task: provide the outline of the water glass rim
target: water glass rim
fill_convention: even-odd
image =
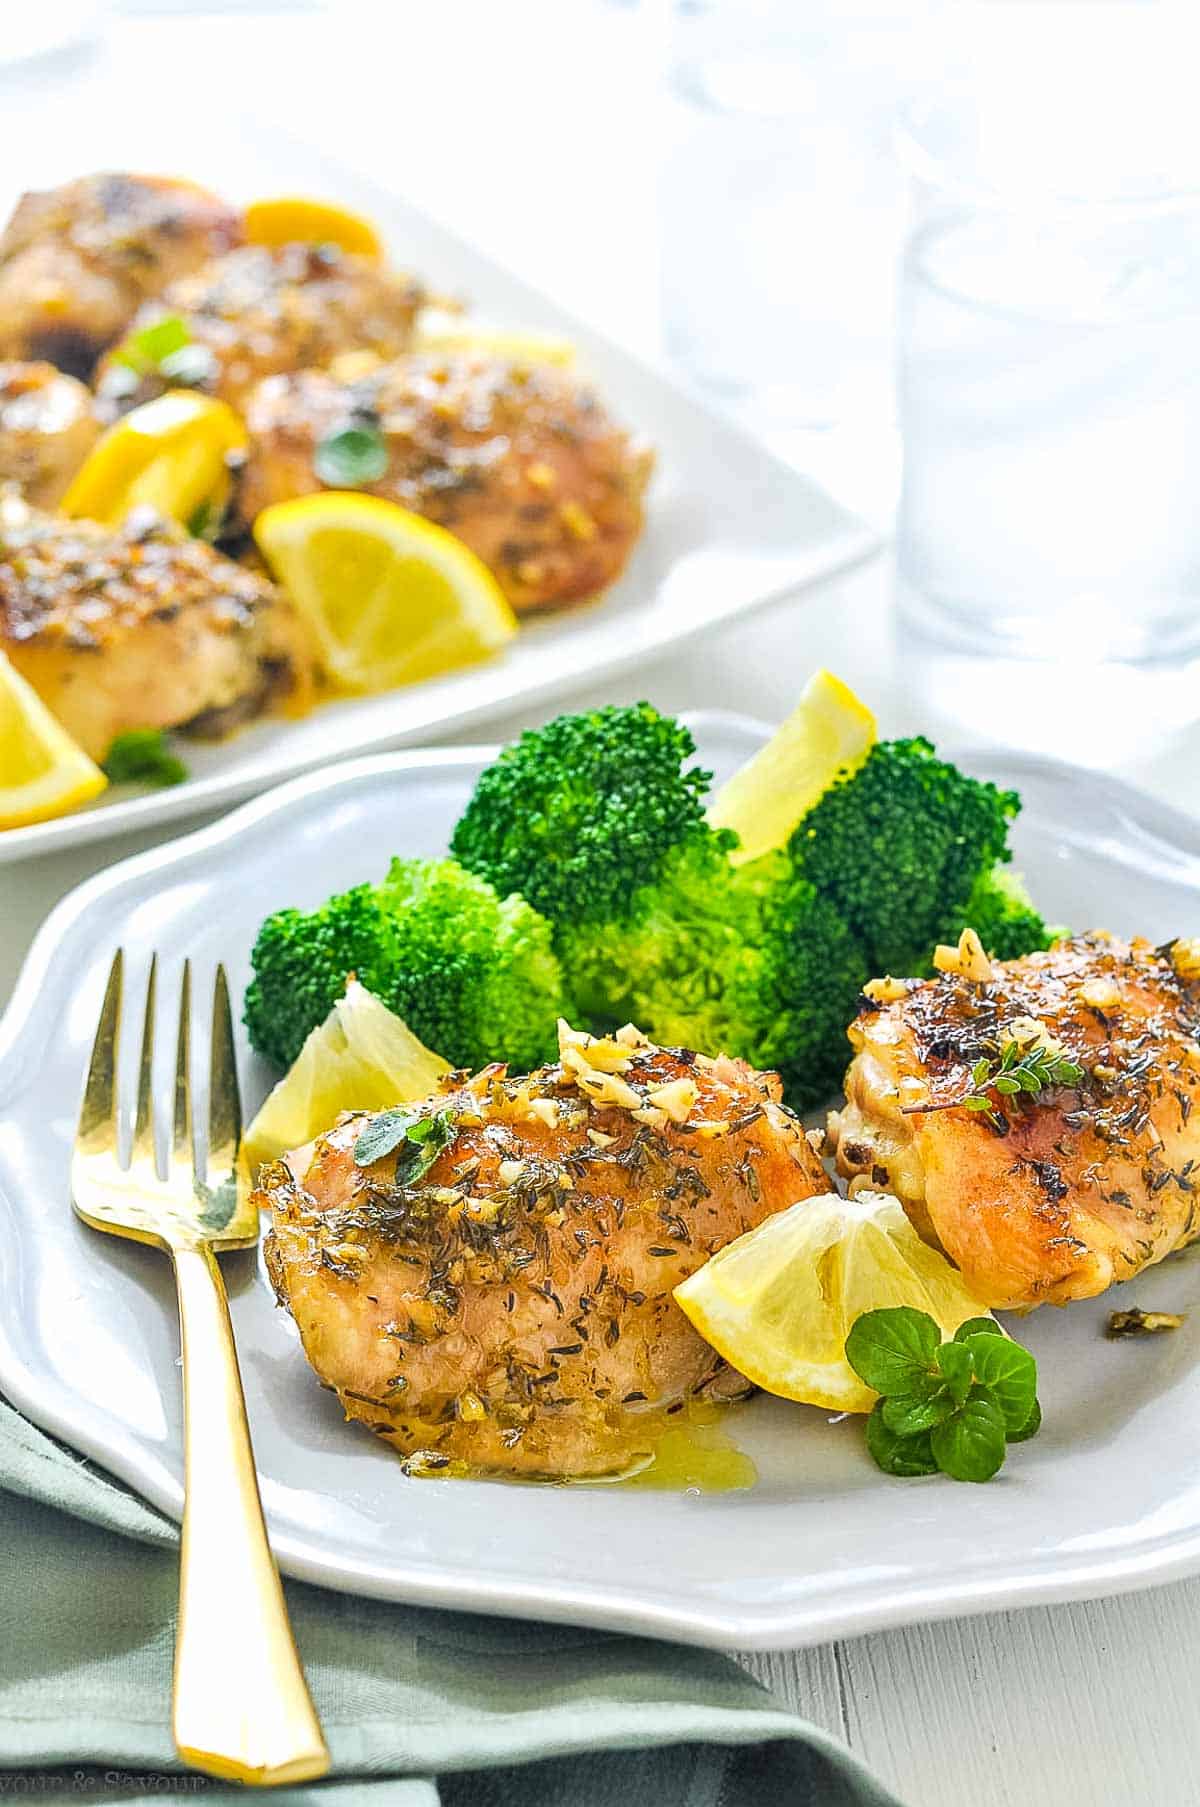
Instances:
[[[1148,185],[1145,191],[1120,194],[1075,191],[1046,185],[996,183],[956,168],[953,156],[935,149],[927,142],[927,124],[945,104],[924,98],[907,100],[897,108],[892,127],[893,148],[903,170],[921,187],[986,213],[1049,217],[1130,219],[1200,209],[1200,173],[1193,183],[1169,187]]]

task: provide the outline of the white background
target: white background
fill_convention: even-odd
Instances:
[[[51,141],[55,164],[91,168],[101,153],[89,140],[95,99],[189,113],[194,128],[220,132],[223,112],[244,108],[316,141],[385,182],[613,336],[655,354],[659,343],[657,162],[671,122],[659,102],[654,22],[646,11],[580,0],[461,0],[373,7],[346,0],[324,12],[127,20],[113,27],[105,53],[0,85],[0,152],[6,178]],[[1186,1807],[1200,1800],[1195,1701],[1200,1678],[1200,1582],[1088,1606],[1028,1611],[875,1636],[788,1656],[744,1660],[796,1708],[849,1741],[911,1807],[1068,1807],[1126,1807],[1131,1800]],[[665,708],[725,706],[775,720],[788,710],[813,665],[830,665],[874,704],[884,731],[939,731],[935,699],[914,697],[912,669],[897,659],[889,628],[890,572],[884,559],[834,589],[815,611],[780,606],[596,694],[581,681],[579,703],[650,697]],[[0,871],[0,1004],[8,994],[29,940],[53,903],[78,880],[166,834],[109,843]],[[1121,769],[1183,807],[1195,807],[1200,739],[1192,729],[1123,762]],[[831,447],[825,469],[844,494],[877,503],[887,493],[890,447],[881,439],[860,469]],[[496,738],[526,724],[498,722]]]

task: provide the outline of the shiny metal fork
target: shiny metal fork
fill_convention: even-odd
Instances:
[[[203,1160],[192,1132],[190,1068],[190,973],[184,966],[179,1012],[172,1143],[167,1171],[161,1174],[156,1149],[152,1078],[157,960],[151,963],[146,996],[135,1122],[129,1160],[120,1156],[117,1070],[124,961],[119,950],[111,967],[90,1063],[72,1162],[72,1203],[79,1217],[96,1229],[151,1244],[170,1254],[176,1278],[181,1330],[185,1440],[185,1497],[173,1697],[173,1735],[181,1758],[197,1769],[246,1783],[274,1784],[312,1779],[328,1771],[329,1757],[292,1637],[284,1597],[265,1529],[225,1289],[215,1252],[252,1246],[258,1237],[258,1216],[238,1171],[240,1112],[228,985],[223,967],[217,969],[213,999],[208,1133]]]

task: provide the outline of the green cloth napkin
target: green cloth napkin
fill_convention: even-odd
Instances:
[[[287,1592],[296,1637],[333,1757],[333,1775],[321,1783],[270,1791],[278,1807],[518,1807],[860,1807],[898,1807],[842,1745],[777,1703],[731,1661],[711,1653],[623,1636],[395,1606],[289,1582]],[[170,1742],[169,1705],[177,1579],[177,1527],[116,1482],[52,1441],[0,1401],[0,1800],[144,1802],[195,1796],[210,1804],[246,1800],[245,1791],[182,1772]]]

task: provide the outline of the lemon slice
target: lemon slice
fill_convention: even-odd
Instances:
[[[859,1315],[878,1308],[908,1306],[929,1313],[948,1337],[968,1318],[988,1315],[944,1256],[921,1241],[895,1197],[864,1190],[848,1200],[832,1193],[798,1202],[725,1247],[674,1290],[676,1300],[702,1336],[734,1367],[768,1392],[835,1411],[869,1412],[877,1397],[848,1366],[843,1353],[847,1334]]]
[[[101,436],[75,477],[60,505],[62,513],[119,526],[133,507],[147,506],[187,527],[203,515],[209,521],[223,513],[232,489],[228,455],[246,449],[246,436],[238,416],[224,402],[192,391],[171,391],[130,411]]]
[[[334,204],[306,197],[281,196],[261,199],[248,205],[244,217],[245,236],[249,243],[278,248],[290,243],[332,244],[347,252],[376,261],[381,261],[385,250],[375,226],[364,217]]]
[[[498,327],[463,316],[429,309],[418,319],[414,341],[415,349],[425,352],[449,354],[476,351],[505,360],[533,365],[546,364],[567,368],[576,363],[576,346],[566,336]]]
[[[0,829],[17,827],[59,816],[100,793],[108,785],[105,775],[78,746],[4,654],[0,652]]]
[[[310,1033],[290,1070],[270,1093],[244,1135],[242,1151],[251,1174],[260,1164],[304,1144],[329,1127],[342,1111],[356,1109],[378,1110],[430,1096],[450,1065],[423,1045],[397,1016],[356,980],[350,979],[345,994],[322,1024]]]
[[[443,673],[485,658],[506,643],[517,630],[513,612],[489,569],[456,536],[391,502],[356,492],[330,491],[274,505],[260,513],[254,524],[254,536],[273,573],[311,624],[329,674],[347,690],[378,691]]]
[[[865,760],[876,738],[876,722],[871,712],[847,686],[827,670],[820,670],[808,681],[798,706],[771,738],[717,793],[706,812],[713,827],[735,829],[742,843],[732,856],[737,864],[784,845],[802,816],[812,807],[841,771],[852,772]]]

